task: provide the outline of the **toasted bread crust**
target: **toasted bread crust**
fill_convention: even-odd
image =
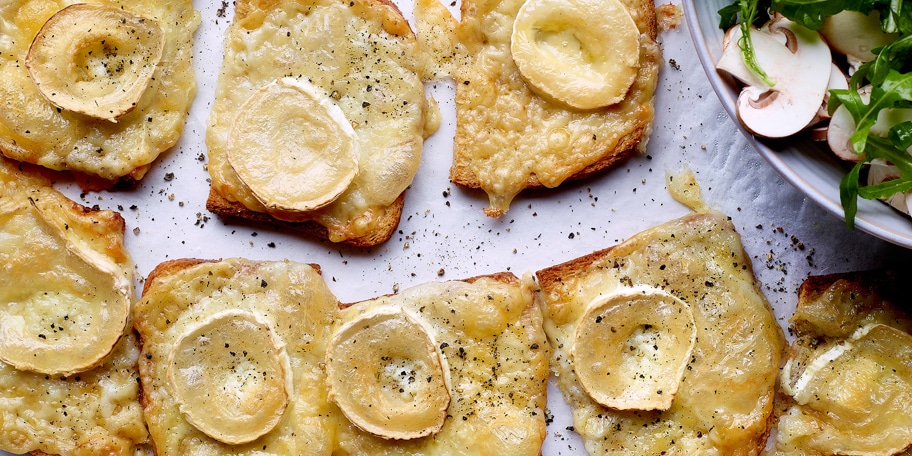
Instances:
[[[541,292],[545,295],[562,292],[560,288],[562,283],[566,281],[589,274],[589,267],[608,254],[615,247],[609,247],[565,262],[554,265],[542,270],[536,271],[536,276]]]
[[[623,137],[615,148],[605,148],[598,154],[602,157],[567,178],[564,182],[571,182],[587,179],[637,154],[639,144],[648,134],[648,130],[645,126],[636,129],[629,134]],[[467,188],[482,189],[483,185],[473,170],[467,156],[457,154],[454,158],[454,162],[450,170],[450,179],[455,183]],[[536,174],[531,174],[526,181],[523,190],[537,190],[549,188],[541,182]]]
[[[879,314],[896,315],[906,314],[900,304],[908,301],[902,288],[902,278],[909,275],[909,269],[882,269],[877,270],[846,272],[807,277],[799,288],[795,314],[790,320],[790,327],[797,337],[849,336],[866,316]],[[908,317],[896,317],[896,322],[906,321]]]
[[[266,213],[253,211],[247,208],[241,203],[228,201],[212,188],[210,190],[206,205],[207,210],[218,215],[224,219],[246,220],[251,222],[276,225],[296,233],[323,240],[329,240],[328,229],[315,221],[290,222],[277,219]],[[372,247],[387,241],[392,237],[398,225],[404,205],[405,191],[393,203],[381,212],[377,230],[365,236],[345,240],[338,243],[356,247]]]
[[[876,294],[894,302],[900,302],[900,273],[896,270],[878,270],[876,271],[857,271],[814,276],[809,276],[800,286],[798,292],[799,296],[798,306],[802,306],[815,299],[825,292],[836,282],[841,280],[850,282],[864,289],[871,294]]]

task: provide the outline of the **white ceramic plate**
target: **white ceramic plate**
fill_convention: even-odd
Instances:
[[[761,141],[745,130],[736,119],[736,100],[740,91],[732,78],[715,70],[715,63],[720,57],[723,32],[718,26],[719,21],[718,10],[731,0],[683,0],[685,17],[699,58],[713,88],[733,122],[757,151],[782,177],[806,195],[809,199],[840,218],[845,218],[839,198],[839,182],[849,168],[823,147],[808,140]],[[883,203],[859,198],[855,224],[856,228],[892,243],[912,249],[912,219]]]

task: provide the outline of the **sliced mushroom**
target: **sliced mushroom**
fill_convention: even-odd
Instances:
[[[52,103],[62,108],[113,122],[135,108],[150,82],[163,53],[165,36],[156,21],[132,14],[118,7],[96,4],[77,3],[62,9],[48,19],[37,34],[30,46],[25,61],[26,68],[39,91]]]
[[[347,323],[332,337],[326,357],[327,382],[329,387],[329,396],[352,423],[367,432],[387,439],[412,439],[430,435],[439,431],[445,420],[450,401],[449,384],[449,372],[443,356],[438,353],[437,346],[430,329],[403,309],[389,308],[369,312]]]
[[[831,62],[831,69],[830,76],[824,96],[816,114],[808,126],[812,127],[831,118],[827,107],[829,102],[830,90],[847,90],[849,87],[849,80],[847,76],[837,64]]]
[[[312,84],[303,80],[287,77],[278,79],[260,89],[245,102],[236,116],[229,134],[227,153],[228,162],[239,178],[262,204],[271,210],[297,213],[315,210],[335,201],[348,187],[358,172],[360,152],[356,135],[349,121],[339,106]]]
[[[873,159],[870,163],[868,170],[867,181],[867,185],[875,185],[884,182],[902,177],[901,173],[896,167],[889,164],[882,159]],[[899,192],[884,200],[889,204],[896,209],[909,215],[912,208],[912,192],[902,193]]]
[[[511,53],[518,70],[531,89],[546,99],[555,100],[577,109],[594,109],[615,104],[623,100],[637,75],[639,67],[639,29],[622,1],[616,0],[528,0],[523,3],[514,20],[511,38]]]
[[[857,62],[867,62],[876,58],[871,50],[890,43],[898,39],[898,34],[892,33],[886,33],[882,30],[880,15],[876,10],[869,14],[846,10],[831,16],[826,19],[820,32],[833,50]]]
[[[696,332],[693,314],[689,305],[670,294],[659,289],[645,288],[634,288],[598,298],[589,305],[577,328],[571,351],[574,369],[583,388],[593,400],[604,406],[622,410],[667,410],[672,404],[695,344]]]
[[[202,322],[187,330],[174,344],[169,355],[167,373],[169,384],[180,411],[193,426],[214,439],[229,444],[240,444],[250,442],[271,431],[283,416],[293,389],[289,359],[282,343],[269,324],[251,312],[240,310],[227,310],[206,317]]]
[[[776,18],[762,28],[751,30],[753,48],[758,64],[775,83],[771,86],[764,84],[746,68],[739,46],[730,44],[723,52],[723,56],[716,68],[728,71],[748,84],[742,90],[737,103],[738,117],[744,127],[755,135],[772,138],[786,137],[795,134],[811,123],[820,108],[830,80],[832,62],[829,47],[817,32],[806,29],[783,18]],[[736,43],[741,37],[740,28],[730,30],[730,43]]]

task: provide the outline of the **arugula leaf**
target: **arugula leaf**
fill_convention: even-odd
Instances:
[[[845,219],[847,225],[850,229],[854,229],[854,222],[857,211],[857,199],[859,192],[859,183],[860,173],[865,163],[859,161],[841,180],[839,185],[840,195],[840,201],[844,211]]]
[[[867,149],[865,163],[877,158],[885,160],[899,169],[902,174],[900,178],[887,181],[874,185],[859,187],[858,191],[859,195],[867,199],[877,199],[888,198],[897,193],[903,193],[912,190],[912,157],[903,149],[897,148],[893,141],[877,137],[872,137],[871,146]]]
[[[724,7],[718,10],[718,13],[720,17],[719,28],[723,30],[726,30],[740,23],[739,14],[741,10],[741,6],[739,1],[735,1],[735,2]]]
[[[856,153],[861,154],[865,151],[871,127],[876,123],[880,111],[886,108],[908,108],[908,102],[912,100],[912,73],[900,73],[894,70],[890,70],[879,84],[872,86],[869,103],[865,103],[855,89],[830,90],[830,103],[827,110],[832,113],[841,103],[851,113],[856,125],[856,129],[851,138],[853,149]]]
[[[719,10],[720,20],[720,28],[726,30],[736,24],[739,26],[742,33],[738,43],[744,61],[747,67],[760,78],[763,82],[769,86],[773,86],[775,83],[759,65],[754,54],[753,44],[750,31],[755,22],[759,21],[760,0],[736,0],[735,2]]]
[[[771,8],[793,21],[813,30],[820,30],[828,17],[845,10],[859,11],[866,14],[873,9],[878,2],[874,0],[773,0]]]
[[[904,193],[912,191],[912,156],[906,150],[908,144],[912,144],[912,122],[904,122],[891,128],[888,138],[873,136],[867,139],[864,159],[856,164],[849,173],[844,176],[840,183],[840,198],[845,214],[846,223],[850,229],[854,229],[854,220],[857,213],[857,196],[867,199],[883,199],[891,197],[897,193]],[[901,174],[899,178],[872,185],[862,187],[859,182],[861,169],[868,163],[877,158],[882,159],[897,167]]]

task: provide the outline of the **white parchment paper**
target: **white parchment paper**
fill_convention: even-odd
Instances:
[[[204,209],[209,188],[204,134],[221,61],[223,33],[234,6],[215,0],[194,0],[194,6],[203,14],[194,54],[199,90],[179,145],[163,155],[136,189],[84,194],[77,186],[63,183],[59,187],[79,203],[120,211],[127,222],[127,246],[134,258],[138,274],[143,278],[161,261],[185,257],[211,259],[239,256],[254,259],[283,259],[320,264],[331,289],[344,302],[355,302],[425,282],[461,278],[502,271],[521,275],[616,244],[639,231],[687,213],[688,209],[671,198],[665,187],[665,175],[689,168],[702,186],[705,202],[731,216],[753,261],[754,270],[783,327],[794,308],[797,287],[806,276],[912,262],[912,253],[860,232],[849,231],[841,220],[821,210],[781,179],[750,147],[719,104],[697,59],[685,24],[660,34],[665,58],[658,87],[654,130],[645,155],[634,158],[592,180],[567,185],[559,190],[518,196],[506,216],[494,220],[481,213],[488,203],[484,193],[457,188],[448,181],[454,126],[453,82],[428,83],[427,90],[437,98],[444,117],[443,126],[425,144],[423,163],[407,195],[399,231],[387,244],[371,249],[353,249],[286,234],[266,226],[228,225]],[[570,413],[552,382],[549,389],[550,424],[543,455],[581,455],[586,453],[571,426]],[[408,17],[412,4],[399,1]]]

